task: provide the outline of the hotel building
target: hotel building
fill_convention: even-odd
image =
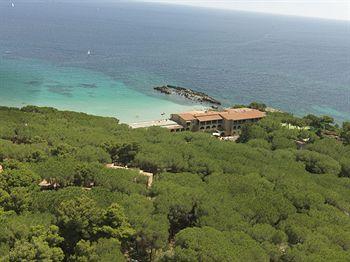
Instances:
[[[267,114],[258,110],[247,108],[240,108],[236,109],[228,109],[221,111],[198,111],[188,112],[177,114],[172,114],[170,119],[178,124],[168,128],[173,132],[186,131],[207,131],[209,132],[218,130],[223,131],[226,136],[234,135],[239,133],[241,129],[244,124],[253,123],[259,121]]]

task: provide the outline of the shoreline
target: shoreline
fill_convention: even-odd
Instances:
[[[161,117],[155,117],[137,118],[141,121],[134,121],[135,119],[124,120],[115,115],[109,114],[101,114],[93,112],[89,112],[86,110],[79,110],[57,106],[50,104],[22,104],[18,106],[5,104],[0,102],[0,107],[14,108],[19,110],[24,107],[29,106],[52,108],[60,111],[64,111],[84,114],[99,117],[104,117],[113,119],[118,120],[118,123],[127,125],[132,129],[138,128],[154,126],[163,127],[170,127],[178,124],[171,119],[171,114],[176,114],[189,112],[210,111],[217,112],[211,108],[207,107],[191,107],[186,109],[180,110],[175,110],[169,111],[169,114],[165,114],[158,112]],[[295,117],[303,118],[309,114],[297,114],[268,106],[263,110],[267,113],[282,113],[291,114]],[[350,118],[343,121],[334,118],[334,122],[341,125],[346,122],[350,122]],[[318,117],[326,116],[328,115],[314,115]],[[231,107],[226,107],[227,110]]]

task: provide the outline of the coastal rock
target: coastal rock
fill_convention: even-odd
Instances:
[[[173,93],[165,86],[161,86],[163,87],[155,87],[154,90],[161,92],[161,93],[169,95]]]
[[[171,95],[173,94],[184,97],[187,99],[198,102],[202,103],[206,103],[216,105],[221,105],[221,102],[210,96],[202,92],[200,92],[187,88],[170,85],[163,85],[165,86],[154,87],[154,91],[155,90],[167,95]]]

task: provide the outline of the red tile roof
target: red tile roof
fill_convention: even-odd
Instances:
[[[257,119],[262,118],[266,116],[266,113],[258,110],[247,108],[241,108],[237,109],[227,109],[223,111],[217,112],[217,111],[195,112],[191,112],[183,113],[179,114],[179,117],[183,119],[185,121],[199,120],[200,122],[209,121],[222,120],[220,119],[231,120],[238,120],[253,119]]]
[[[187,121],[191,121],[196,119],[194,115],[190,113],[183,113],[178,115],[184,120]]]
[[[229,109],[224,112],[220,113],[220,114],[224,119],[229,120],[238,120],[253,119],[262,118],[266,116],[266,114],[265,113],[258,110],[246,108],[242,108],[240,109]]]
[[[196,117],[200,122],[209,121],[222,120],[222,116],[221,118],[220,114],[214,114],[208,115],[204,114],[202,115],[197,115]]]

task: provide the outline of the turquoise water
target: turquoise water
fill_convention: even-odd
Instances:
[[[163,118],[162,113],[168,115],[175,112],[201,108],[201,106],[192,104],[184,105],[172,102],[163,98],[159,98],[146,95],[126,86],[123,82],[116,80],[111,77],[95,71],[78,68],[68,67],[58,67],[42,61],[24,59],[20,60],[2,59],[0,65],[0,77],[1,89],[0,104],[7,106],[15,106],[19,107],[30,104],[33,105],[56,107],[60,109],[84,112],[97,115],[110,116],[116,117],[123,122],[128,123],[151,120],[155,120]],[[147,79],[142,80],[139,76],[137,81],[147,83]]]
[[[253,101],[263,102],[273,107],[300,115],[311,113],[319,115],[331,115],[339,121],[350,120],[350,22],[267,15],[197,8],[117,1],[110,3],[95,0],[83,1],[66,1],[16,0],[15,8],[11,7],[10,1],[0,1],[0,104],[20,106],[24,104],[46,105],[96,114],[119,117],[123,121],[132,122],[159,118],[161,113],[182,111],[195,106],[182,100],[156,94],[152,88],[157,85],[170,84],[188,87],[208,94],[223,102],[226,107],[235,104],[247,104]]]

